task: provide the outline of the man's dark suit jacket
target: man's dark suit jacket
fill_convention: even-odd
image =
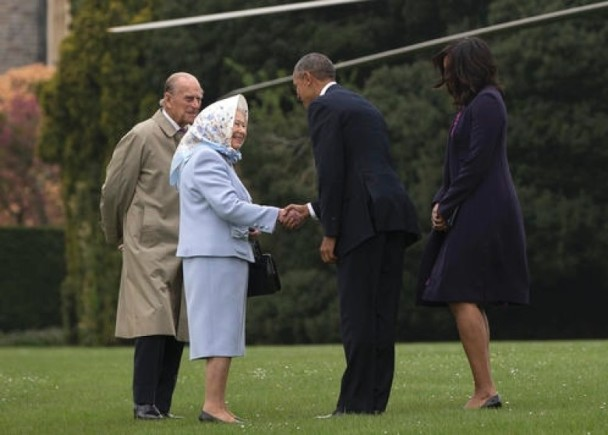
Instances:
[[[318,199],[311,204],[323,227],[325,236],[337,238],[336,253],[340,257],[379,232],[401,231],[406,233],[408,246],[420,238],[415,210],[403,184],[396,173],[389,149],[388,131],[382,114],[367,99],[336,84],[329,87],[325,94],[312,101],[308,109],[308,121],[318,179]]]

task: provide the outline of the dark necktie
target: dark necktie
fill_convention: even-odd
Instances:
[[[187,127],[181,127],[175,134],[175,138],[177,143],[179,143],[185,134],[187,130]]]

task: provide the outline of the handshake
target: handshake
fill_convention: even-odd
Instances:
[[[284,227],[291,230],[299,228],[310,215],[308,205],[304,204],[290,204],[280,210],[278,220]]]

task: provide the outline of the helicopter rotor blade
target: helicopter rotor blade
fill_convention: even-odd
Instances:
[[[346,61],[340,62],[335,64],[336,69],[344,68],[362,64],[390,57],[423,50],[432,47],[448,43],[461,38],[496,33],[516,28],[531,27],[543,23],[560,20],[579,15],[582,15],[608,7],[608,1],[604,1],[596,3],[562,10],[511,21],[455,34],[373,54]],[[283,77],[236,89],[230,92],[225,96],[247,93],[271,87],[292,81],[292,75]]]
[[[294,3],[285,5],[264,7],[220,13],[203,15],[191,17],[166,20],[144,23],[112,27],[107,30],[111,33],[122,33],[156,29],[182,26],[217,21],[260,15],[266,15],[276,13],[308,9],[360,2],[372,1],[370,0],[315,0],[313,1]]]

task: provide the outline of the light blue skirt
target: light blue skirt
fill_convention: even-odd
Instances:
[[[190,341],[189,348],[191,360],[212,357],[230,357],[243,356],[245,349],[245,322],[247,295],[248,269],[248,262],[234,257],[190,257],[183,259],[184,283],[187,308]]]

